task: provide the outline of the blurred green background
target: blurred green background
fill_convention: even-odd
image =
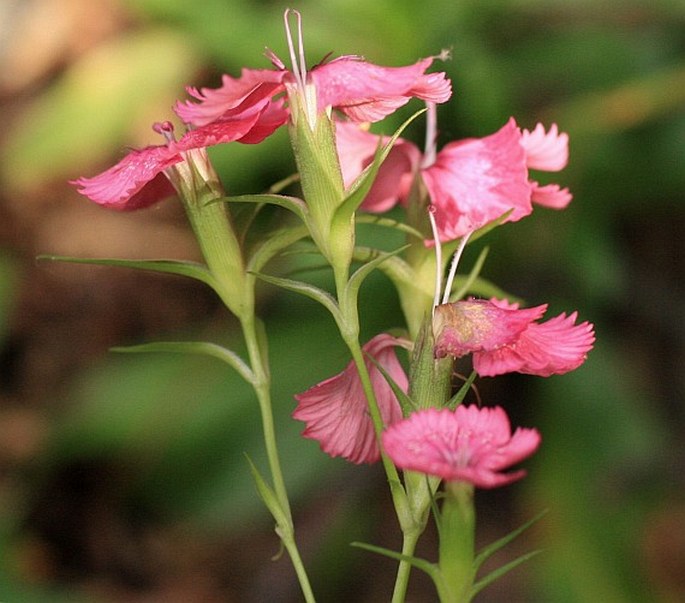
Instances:
[[[449,47],[453,59],[442,66],[453,80],[454,98],[439,110],[441,141],[493,133],[513,114],[522,127],[555,122],[571,135],[571,165],[553,180],[571,188],[575,199],[565,212],[539,210],[522,222],[505,226],[467,250],[465,264],[473,263],[482,244],[491,247],[484,275],[533,305],[550,301],[552,313],[575,310],[596,324],[597,344],[583,368],[569,375],[542,379],[517,375],[480,382],[484,402],[505,405],[516,424],[539,427],[544,442],[524,481],[499,491],[479,493],[479,542],[488,543],[547,507],[549,513],[532,532],[498,557],[499,564],[533,547],[545,552],[483,593],[480,601],[585,603],[685,601],[685,289],[685,4],[679,0],[488,0],[329,0],[286,3],[264,0],[8,0],[0,3],[0,101],[4,125],[0,134],[0,600],[6,603],[77,601],[292,602],[300,599],[287,559],[269,560],[278,552],[270,521],[251,484],[243,452],[262,462],[258,413],[250,390],[224,367],[205,358],[158,356],[120,357],[107,352],[109,346],[168,338],[204,338],[240,347],[233,323],[210,293],[194,283],[106,268],[63,266],[34,261],[39,253],[90,256],[197,258],[197,251],[176,201],[130,215],[112,214],[85,202],[65,181],[97,172],[119,159],[126,147],[157,143],[149,124],[172,116],[170,108],[186,85],[218,85],[220,73],[270,66],[262,54],[266,46],[285,58],[282,10],[289,5],[303,12],[307,54],[312,65],[328,54],[360,54],[376,63],[401,66]],[[396,548],[400,541],[379,467],[353,467],[319,453],[317,444],[298,437],[303,426],[291,419],[294,394],[341,369],[348,361],[329,318],[312,303],[264,286],[261,303],[270,336],[280,443],[303,552],[321,601],[388,601],[395,564],[346,545],[356,539]],[[231,193],[259,192],[294,169],[284,130],[257,147],[234,145],[212,151]],[[365,338],[399,324],[400,317],[390,284],[378,275],[364,289]],[[409,601],[434,601],[432,586],[416,573]],[[420,553],[434,559],[434,533],[430,529]],[[386,131],[419,105],[413,105],[388,123]],[[408,134],[421,143],[420,123]]]

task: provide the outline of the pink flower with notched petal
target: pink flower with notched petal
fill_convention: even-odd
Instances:
[[[382,67],[367,62],[356,56],[344,56],[315,67],[309,73],[309,80],[315,85],[318,111],[322,112],[329,107],[334,107],[355,121],[378,121],[391,113],[414,97],[438,103],[447,101],[451,95],[451,85],[444,73],[424,74],[434,59],[427,58],[407,67]],[[197,102],[188,101],[176,104],[175,111],[184,122],[196,125],[203,125],[215,119],[234,118],[252,110],[251,102],[261,102],[266,99],[278,100],[278,96],[284,93],[289,85],[293,86],[295,82],[293,74],[285,69],[281,61],[271,54],[276,70],[243,70],[240,78],[233,78],[224,74],[221,87],[217,89],[204,88],[199,90],[190,87],[189,92]]]
[[[555,184],[551,184],[542,186],[535,181],[531,181],[532,191],[532,201],[539,205],[554,209],[563,209],[569,204],[572,199],[572,195],[567,188],[561,189],[559,185]]]
[[[533,131],[523,129],[521,133],[521,144],[524,148],[526,153],[526,161],[529,168],[538,170],[554,172],[564,169],[568,162],[568,133],[559,133],[556,123],[550,126],[549,132],[545,133],[544,126],[539,122]]]
[[[513,210],[506,221],[516,221],[532,212],[531,192],[526,161],[526,153],[520,142],[521,134],[513,118],[496,133],[481,139],[470,139],[449,143],[438,154],[434,163],[421,172],[435,210],[434,214],[441,241],[454,240],[485,225],[508,211]]]
[[[239,119],[215,121],[205,126],[189,131],[178,141],[173,140],[173,128],[169,122],[152,126],[155,130],[167,136],[167,144],[150,146],[140,150],[133,150],[114,166],[91,178],[82,177],[70,182],[78,187],[79,192],[101,206],[122,211],[130,211],[150,206],[174,194],[174,188],[165,171],[184,160],[184,154],[203,149],[210,146],[238,140],[256,142],[261,139],[261,122],[272,118],[264,104],[261,111]]]
[[[534,203],[561,210],[572,200],[569,190],[553,184],[543,186],[529,179],[529,169],[557,170],[563,168],[568,159],[568,135],[559,132],[554,124],[547,135],[540,123],[531,133],[526,130],[521,131],[513,118],[503,128],[489,136],[456,141],[448,144],[437,154],[434,162],[419,169],[421,153],[415,145],[399,137],[386,161],[393,167],[384,172],[382,167],[361,209],[372,212],[386,211],[399,202],[406,202],[413,177],[419,172],[435,209],[434,215],[441,242],[453,240],[477,229],[510,211],[505,221],[516,221],[530,214]],[[358,128],[356,133],[348,132],[356,127],[353,123],[338,127],[341,133],[336,141],[346,186],[353,181],[372,160],[380,137]]]
[[[525,310],[501,307],[487,300],[467,300],[439,305],[435,308],[433,318],[433,330],[436,343],[435,350],[436,357],[454,356],[459,357],[473,352],[486,350],[491,351],[516,340],[525,329],[535,320],[539,319],[547,309],[546,304]]]
[[[517,372],[545,377],[557,374],[563,374],[576,369],[584,362],[595,341],[593,325],[586,321],[576,325],[577,313],[575,312],[568,316],[562,314],[543,323],[532,323],[511,343],[490,351],[474,352],[473,357],[474,370],[481,376],[494,376],[509,372]]]
[[[544,315],[547,305],[522,310],[504,300],[469,300],[436,306],[434,315],[435,355],[441,357],[449,355],[457,357],[472,352],[474,369],[480,376],[493,376],[510,372],[516,372],[546,377],[555,374],[563,374],[579,367],[585,360],[595,341],[593,325],[587,321],[576,325],[577,313],[567,316],[563,314],[542,323],[534,322]]]
[[[417,411],[405,419],[391,426],[383,433],[382,441],[385,452],[399,468],[436,476],[448,481],[468,482],[477,487],[488,488],[502,486],[522,478],[526,472],[522,470],[507,473],[503,471],[533,454],[539,446],[541,439],[537,429],[519,428],[512,434],[509,419],[501,407],[487,408],[460,405],[455,410],[431,408]]]
[[[299,403],[292,417],[307,424],[302,436],[319,441],[323,451],[334,457],[340,456],[354,463],[371,463],[380,459],[380,451],[369,412],[368,403],[355,365],[352,361],[344,371],[295,396]],[[397,339],[387,334],[380,334],[371,339],[363,348],[364,352],[375,360],[406,393],[408,386],[407,377],[392,348],[400,344]],[[385,425],[391,425],[402,418],[402,412],[395,395],[382,374],[370,359],[365,360],[369,372],[381,415]]]

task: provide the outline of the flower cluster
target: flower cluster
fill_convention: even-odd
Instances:
[[[383,461],[404,540],[393,601],[403,600],[417,537],[425,523],[440,481],[446,481],[445,495],[436,511],[440,544],[440,562],[428,564],[441,601],[471,600],[475,575],[473,489],[503,486],[525,476],[524,470],[508,470],[538,450],[542,436],[533,428],[512,428],[503,408],[464,404],[467,386],[454,393],[452,380],[457,359],[470,354],[475,378],[515,372],[544,377],[563,374],[581,367],[596,340],[592,323],[578,321],[576,312],[542,321],[548,305],[523,308],[504,299],[458,298],[483,289],[479,261],[459,294],[451,290],[459,260],[467,243],[502,223],[517,221],[531,214],[535,205],[562,210],[571,202],[571,192],[557,184],[540,185],[531,171],[558,172],[568,163],[568,136],[555,125],[522,129],[513,118],[491,135],[450,142],[437,150],[437,105],[451,98],[451,84],[444,72],[428,72],[435,58],[428,57],[404,67],[381,67],[353,55],[326,60],[308,70],[305,63],[299,12],[290,10],[284,13],[291,69],[270,50],[271,69],[243,69],[239,77],[224,75],[219,88],[187,88],[189,99],[175,103],[174,111],[185,127],[179,139],[170,121],[152,126],[165,142],[130,152],[115,165],[94,177],[74,180],[79,192],[103,207],[124,211],[145,208],[177,192],[197,239],[205,262],[116,260],[116,264],[192,277],[213,288],[241,326],[247,357],[209,342],[168,342],[153,345],[154,349],[203,353],[223,359],[252,386],[259,401],[270,475],[267,479],[252,465],[258,491],[276,522],[276,530],[294,565],[306,602],[315,600],[296,545],[291,511],[277,450],[271,402],[271,379],[265,333],[256,314],[256,277],[318,301],[330,312],[353,359],[341,372],[296,395],[294,418],[306,424],[302,436],[317,441],[325,453],[357,464]],[[232,142],[256,145],[287,123],[297,170],[301,198],[272,192],[231,198],[224,193],[206,148]],[[362,346],[359,295],[363,280],[375,269],[383,269],[397,289],[409,334],[398,337],[382,332]],[[305,237],[331,269],[334,292],[312,284],[267,274],[267,263]],[[371,134],[369,123],[381,120],[415,98],[427,104],[427,143],[423,152],[407,139]],[[407,234],[407,245],[393,252],[356,245],[357,212],[383,213],[399,205],[406,209],[405,220],[365,219]],[[260,230],[258,241],[250,220],[234,219],[230,203],[272,204],[291,211],[299,221]],[[411,352],[407,373],[395,352],[398,346]],[[288,21],[294,14],[298,25],[297,50]],[[454,254],[449,270],[442,251]]]
[[[173,194],[173,187],[161,176],[165,174],[172,184],[177,184],[168,169],[187,158],[188,152],[224,143],[237,142],[254,145],[269,136],[292,116],[283,94],[287,90],[290,106],[307,98],[306,86],[312,86],[316,92],[315,103],[321,113],[333,108],[355,121],[378,121],[414,97],[433,102],[445,102],[451,95],[451,85],[444,73],[425,73],[434,59],[428,58],[406,67],[380,67],[353,56],[345,56],[317,66],[302,79],[297,71],[290,72],[274,54],[270,53],[275,70],[244,69],[239,79],[224,74],[221,87],[214,89],[189,87],[188,92],[196,101],[177,102],[175,113],[190,128],[178,142],[173,137],[169,122],[163,127],[155,123],[154,130],[165,134],[167,143],[132,151],[113,167],[94,177],[74,180],[81,193],[99,205],[118,210],[134,210],[149,206]]]

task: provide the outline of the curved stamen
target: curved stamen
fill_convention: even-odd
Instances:
[[[303,90],[305,85],[307,76],[302,29],[302,21],[300,12],[294,9],[286,9],[284,16],[284,20],[288,47],[292,65],[292,71],[299,88]],[[296,53],[290,27],[290,14],[295,14],[297,25],[297,30],[298,38],[297,40],[299,53]]]

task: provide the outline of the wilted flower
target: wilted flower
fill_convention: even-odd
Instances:
[[[383,433],[382,440],[384,450],[393,462],[401,469],[415,471],[439,477],[447,481],[460,481],[470,483],[477,487],[490,488],[504,485],[519,479],[526,474],[523,470],[507,473],[503,471],[534,453],[538,448],[541,438],[536,429],[518,428],[512,435],[509,419],[503,409],[460,405],[455,410],[430,408],[418,411],[391,426]]]
[[[547,308],[546,304],[523,310],[503,300],[479,300],[472,299],[439,305],[435,309],[433,323],[435,339],[435,353],[437,357],[452,356],[459,357],[472,352],[474,369],[481,376],[493,376],[509,372],[517,372],[542,376],[566,373],[579,367],[585,360],[595,340],[593,325],[587,321],[576,325],[577,312],[567,316],[563,314],[543,323],[533,322],[542,317]]]
[[[351,361],[344,371],[295,396],[299,403],[292,417],[307,424],[302,436],[320,441],[322,450],[333,457],[341,456],[355,463],[371,463],[380,459],[380,452],[366,399],[356,366]],[[381,334],[374,337],[362,348],[366,355],[371,356],[390,376],[395,383],[406,392],[408,385],[407,377],[396,356],[394,349],[399,343],[397,339],[387,334]],[[391,425],[402,418],[402,412],[395,395],[385,378],[372,361],[367,358],[366,362],[384,425]]]

